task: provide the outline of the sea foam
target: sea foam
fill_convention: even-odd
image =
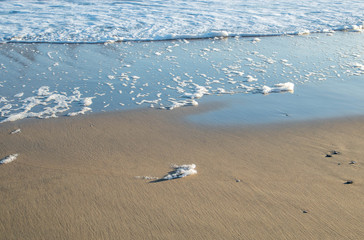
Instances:
[[[17,129],[15,130],[14,130],[10,133],[12,134],[16,134],[21,133],[21,129]]]
[[[218,0],[182,0],[168,1],[156,0],[124,1],[88,1],[84,0],[76,1],[61,0],[53,1],[36,1],[2,0],[0,13],[1,33],[0,42],[45,42],[68,43],[111,43],[121,41],[160,40],[199,38],[209,38],[233,36],[254,36],[292,34],[306,34],[314,32],[328,32],[334,30],[363,31],[363,19],[364,5],[362,1],[316,0],[299,1],[271,0],[222,1]]]
[[[260,90],[263,94],[276,93],[284,92],[288,92],[293,93],[294,91],[294,84],[290,82],[286,82],[288,83],[282,83],[276,84],[272,87],[267,86],[263,86]]]
[[[0,160],[0,165],[2,164],[6,164],[12,162],[17,158],[19,154],[12,154]]]
[[[5,118],[0,122],[9,122],[31,117],[44,118],[57,117],[59,114],[70,110],[73,103],[76,102],[82,103],[83,106],[82,109],[76,112],[68,113],[69,116],[74,116],[80,114],[84,114],[87,112],[93,110],[89,107],[92,103],[92,97],[81,98],[82,95],[78,87],[73,90],[72,95],[69,96],[65,93],[59,93],[56,91],[50,91],[50,86],[43,86],[33,92],[35,95],[19,100],[23,105],[17,108],[17,104],[12,104],[10,103],[1,108],[0,109],[1,116]],[[13,111],[8,111],[11,109]]]
[[[185,177],[191,175],[197,174],[196,165],[194,164],[190,164],[186,165],[174,165],[171,167],[175,170],[163,177],[164,180],[168,180]]]
[[[203,97],[203,96],[208,94],[208,89],[207,91],[206,87],[200,86],[196,84],[192,84],[195,86],[195,89],[193,93],[185,93],[184,92],[183,97],[193,99],[197,99]]]

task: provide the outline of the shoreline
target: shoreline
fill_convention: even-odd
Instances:
[[[12,40],[8,40],[0,43],[1,44],[67,44],[88,44],[92,45],[97,44],[103,45],[104,44],[130,43],[137,43],[160,42],[181,41],[185,40],[190,41],[198,40],[196,41],[207,40],[222,40],[232,38],[257,38],[276,37],[280,37],[310,35],[329,34],[345,32],[356,32],[360,33],[363,32],[364,26],[362,25],[352,25],[351,27],[347,26],[340,28],[327,30],[323,30],[303,32],[274,33],[266,34],[258,34],[260,33],[252,34],[248,34],[244,33],[238,34],[230,34],[223,32],[225,31],[215,33],[217,34],[213,37],[214,33],[210,33],[210,35],[206,36],[195,36],[197,37],[189,36],[176,36],[175,38],[147,39],[121,39],[98,41],[83,41],[79,42],[59,41],[30,41]]]
[[[19,157],[11,163],[0,165],[0,189],[2,197],[0,235],[8,239],[98,239],[102,238],[123,239],[183,239],[187,238],[200,239],[232,238],[265,239],[289,238],[304,239],[350,239],[364,237],[364,232],[360,229],[364,205],[362,201],[364,194],[362,187],[364,183],[361,155],[364,143],[362,139],[364,118],[360,117],[266,125],[252,127],[236,126],[220,127],[202,126],[187,122],[184,117],[197,110],[189,108],[182,108],[174,111],[141,110],[116,113],[94,114],[80,117],[14,122],[0,125],[1,158],[17,152]],[[169,172],[171,164],[196,164],[197,174],[179,179],[150,183],[154,180],[142,177],[162,178]],[[22,129],[19,133],[9,134],[18,128]],[[341,153],[325,157],[333,151]],[[343,184],[351,180],[353,184]]]

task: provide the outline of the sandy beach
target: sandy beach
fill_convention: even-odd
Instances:
[[[318,1],[255,0],[237,1],[202,0],[74,1],[64,0],[44,1],[1,0],[0,25],[0,240],[115,239],[263,239],[364,239],[364,174],[363,170],[364,128],[364,39],[363,2],[359,0],[345,1],[322,0]]]
[[[295,123],[250,126],[212,127],[194,125],[183,120],[188,114],[194,114],[196,108],[182,108],[175,111],[145,110],[43,120],[29,120],[1,124],[0,129],[0,158],[17,153],[17,159],[10,163],[0,165],[0,239],[325,239],[360,239],[364,237],[362,222],[364,218],[362,153],[363,149],[364,119],[360,117]],[[161,178],[169,172],[171,164],[189,164],[195,163],[198,174],[172,180],[152,182],[157,178]],[[22,131],[11,134],[16,128]],[[343,184],[351,180],[352,184]]]

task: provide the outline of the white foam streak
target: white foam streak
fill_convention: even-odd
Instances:
[[[20,98],[25,94],[22,92],[20,93],[19,93],[15,95],[14,96],[14,97],[19,98]]]
[[[76,116],[81,114],[83,115],[87,112],[92,110],[91,108],[87,107],[83,107],[82,110],[81,110],[77,112],[72,112],[67,114],[67,116]]]
[[[170,106],[166,107],[164,107],[164,109],[172,110],[176,108],[188,106],[198,106],[198,102],[193,99],[189,100],[174,101],[170,101],[173,103]],[[163,107],[161,107],[162,108],[163,110]]]

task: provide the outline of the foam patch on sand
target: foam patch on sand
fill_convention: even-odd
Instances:
[[[11,134],[16,134],[21,133],[21,129],[17,129],[13,131],[12,130]]]
[[[134,177],[138,179],[149,180],[158,180],[159,178],[158,177],[148,176],[136,176]]]
[[[12,162],[17,158],[19,154],[12,154],[0,160],[0,165],[2,164],[6,164]]]
[[[191,164],[187,165],[174,165],[171,167],[175,170],[163,177],[164,180],[168,180],[185,177],[191,175],[197,174],[196,165],[194,164]]]

